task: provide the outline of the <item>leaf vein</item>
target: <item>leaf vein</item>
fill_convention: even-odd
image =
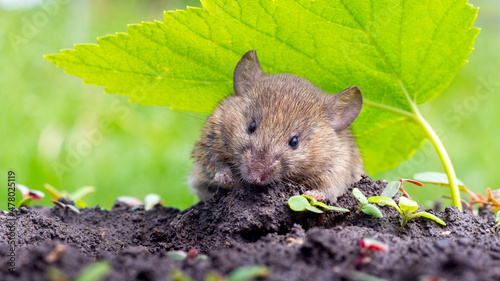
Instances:
[[[316,58],[310,56],[296,48],[287,42],[282,40],[277,37],[273,37],[273,36],[262,31],[257,29],[257,28],[246,23],[239,19],[238,19],[225,10],[219,3],[215,2],[214,2],[216,5],[230,17],[251,29],[252,29],[262,34],[287,46],[291,49],[297,52],[302,54],[312,60],[319,66],[327,71],[334,78],[340,83],[345,86],[345,83],[340,80],[337,75],[321,64],[319,62]]]

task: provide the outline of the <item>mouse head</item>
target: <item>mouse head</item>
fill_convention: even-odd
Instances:
[[[327,94],[307,80],[294,75],[286,74],[275,75],[262,72],[255,50],[246,53],[236,66],[234,73],[234,88],[235,94],[227,104],[226,112],[232,112],[227,130],[231,130],[227,136],[234,136],[227,140],[233,147],[232,155],[239,155],[233,162],[236,172],[244,182],[262,185],[283,181],[303,183],[310,175],[325,173],[335,162],[344,161],[349,145],[345,135],[349,134],[347,128],[357,118],[362,106],[362,94],[356,86],[347,89],[335,95]]]

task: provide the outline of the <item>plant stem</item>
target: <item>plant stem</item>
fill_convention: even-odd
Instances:
[[[457,207],[462,212],[462,208],[461,199],[458,186],[456,180],[456,175],[453,166],[449,157],[441,141],[430,125],[427,122],[420,113],[417,106],[415,101],[411,99],[408,93],[401,80],[398,80],[399,83],[402,90],[411,106],[414,113],[414,117],[417,122],[423,129],[426,133],[429,139],[437,152],[443,166],[448,177],[449,182],[450,186],[451,196],[453,205]]]
[[[363,206],[365,205],[361,204],[361,206],[359,208],[356,212],[357,215],[360,211],[361,211]]]
[[[462,207],[460,194],[458,186],[456,180],[456,175],[453,166],[449,157],[441,141],[435,132],[432,128],[423,117],[416,106],[412,104],[413,109],[416,116],[416,119],[422,127],[426,133],[429,139],[437,152],[443,166],[448,177],[449,183],[450,185],[451,197],[453,205],[457,207],[462,212]]]

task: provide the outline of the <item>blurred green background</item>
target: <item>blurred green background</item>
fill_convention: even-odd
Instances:
[[[146,194],[154,192],[161,196],[167,206],[185,208],[198,201],[185,184],[191,166],[190,151],[200,132],[205,115],[172,111],[165,107],[142,106],[128,102],[128,97],[103,94],[103,88],[84,84],[81,79],[67,74],[43,58],[44,54],[56,53],[63,49],[72,49],[76,43],[95,43],[97,37],[126,31],[126,25],[147,21],[162,20],[164,10],[183,9],[187,6],[201,6],[199,1],[151,0],[106,1],[32,0],[0,0],[0,92],[2,99],[0,103],[0,143],[1,147],[0,172],[7,179],[7,170],[14,169],[17,182],[41,191],[44,183],[48,183],[61,190],[72,192],[83,186],[95,186],[98,191],[84,198],[88,204],[110,208],[118,196],[126,195],[143,199]],[[458,177],[476,192],[484,193],[485,187],[500,188],[500,176],[496,165],[500,156],[500,134],[498,124],[500,120],[500,1],[472,0],[472,4],[480,8],[476,26],[482,29],[468,64],[461,70],[447,91],[434,100],[421,106],[422,113],[439,134],[454,164]],[[395,180],[401,178],[411,178],[414,173],[426,171],[444,171],[431,144],[427,143],[412,158],[395,169],[373,176],[377,179]],[[422,188],[408,187],[421,203],[428,204],[449,192],[446,188],[428,185]],[[101,135],[95,133],[101,122],[111,122],[111,130]],[[0,193],[0,209],[7,209],[7,191]],[[76,148],[82,149],[86,153],[75,154]],[[50,204],[48,195],[41,204]]]

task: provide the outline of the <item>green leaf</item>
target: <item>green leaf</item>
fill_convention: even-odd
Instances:
[[[400,183],[399,181],[392,181],[388,183],[381,194],[381,196],[390,197],[388,198],[393,198],[399,189]]]
[[[167,252],[167,256],[168,256],[173,260],[177,260],[177,261],[186,259],[187,257],[187,253],[182,251],[169,251],[171,252]]]
[[[317,200],[314,198],[308,195],[304,194],[301,195],[301,196],[307,199],[311,205],[312,205],[316,204]]]
[[[365,195],[357,188],[353,188],[353,190],[352,192],[356,199],[363,205],[368,204],[368,201]]]
[[[88,206],[84,201],[80,200],[76,200],[75,203],[76,207],[81,208],[86,208]]]
[[[417,202],[414,201],[407,198],[403,196],[401,196],[399,200],[399,207],[400,207],[402,211],[407,212],[411,212],[409,213],[416,211],[418,208],[418,206]]]
[[[424,173],[420,173],[413,175],[414,179],[424,183],[427,183],[436,185],[449,186],[448,176],[444,173],[438,172],[422,172]],[[467,192],[465,184],[459,179],[457,177],[457,184],[460,190]]]
[[[352,270],[348,272],[347,277],[349,280],[362,281],[387,281],[387,279],[378,278],[378,277],[359,271]]]
[[[312,212],[317,213],[323,213],[325,212],[320,209],[316,207],[312,206],[305,206],[305,209]]]
[[[403,217],[403,213],[401,210],[397,205],[395,201],[391,198],[383,196],[371,196],[373,197],[369,197],[368,200],[370,202],[375,203],[392,206],[393,207],[397,209]]]
[[[78,276],[75,280],[78,281],[96,281],[100,280],[107,274],[108,274],[111,269],[111,264],[107,261],[101,261],[93,264],[84,269]]]
[[[73,206],[75,205],[66,204],[66,206],[74,212],[76,213],[80,213],[80,212],[77,207]]]
[[[189,7],[185,11],[165,12],[163,22],[145,23],[128,26],[127,32],[98,38],[97,45],[87,44],[76,45],[74,50],[63,50],[60,54],[46,55],[47,59],[71,74],[84,78],[84,83],[104,86],[104,92],[130,96],[130,101],[145,105],[167,105],[175,109],[210,113],[220,100],[232,93],[232,75],[236,64],[243,54],[252,49],[256,49],[264,71],[275,73],[287,72],[297,74],[315,83],[327,92],[334,93],[354,85],[360,87],[364,97],[364,107],[353,128],[367,171],[372,174],[395,167],[402,161],[409,159],[428,137],[435,138],[435,134],[419,113],[416,106],[432,99],[444,91],[456,74],[466,62],[479,30],[472,27],[478,11],[464,0],[420,1],[405,1],[383,0],[376,1],[284,0],[247,1],[243,0],[204,0],[202,9]],[[442,149],[433,139],[435,147]]]
[[[436,222],[437,223],[442,225],[446,225],[446,223],[436,216],[427,212],[418,212],[420,213],[411,214],[413,215],[408,216],[408,220],[415,217],[419,216],[430,219]]]
[[[155,205],[160,204],[161,200],[161,198],[158,194],[152,193],[145,195],[144,205],[145,203],[145,210],[151,210]]]
[[[383,218],[383,216],[380,210],[375,206],[370,204],[365,204],[367,205],[363,205],[361,209],[362,212],[368,215],[370,215],[377,218]]]
[[[327,210],[330,210],[342,212],[350,212],[350,210],[349,209],[333,206],[327,206]]]
[[[313,206],[318,207],[320,207],[325,210],[328,210],[328,205],[327,205],[324,203],[319,201],[315,201],[317,202],[314,202]]]
[[[17,205],[17,209],[19,209],[23,206],[29,206],[30,202],[31,203],[33,199],[31,196],[29,196],[25,198],[20,201]]]
[[[298,211],[298,212],[307,210],[306,209],[306,206],[310,206],[310,204],[308,200],[304,197],[300,195],[296,195],[289,198],[288,203],[289,207],[294,211]]]
[[[233,271],[229,274],[228,279],[230,281],[243,281],[260,277],[265,277],[269,276],[270,272],[269,268],[265,266],[261,266],[255,265],[253,266],[247,266],[239,268]]]

